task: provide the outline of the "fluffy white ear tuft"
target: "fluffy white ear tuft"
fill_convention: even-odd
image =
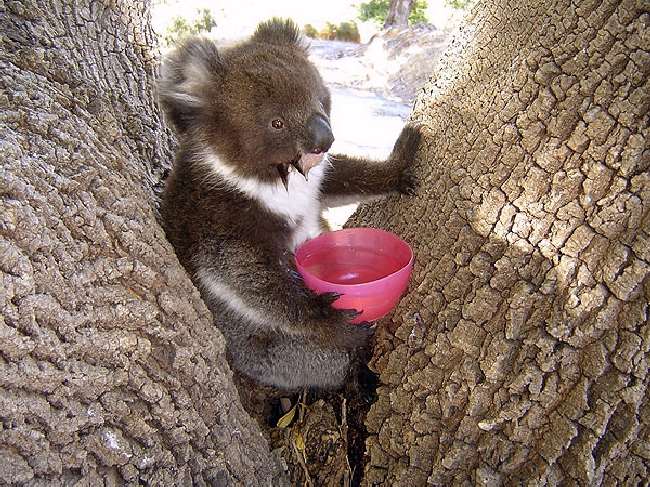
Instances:
[[[205,91],[205,84],[218,82],[224,71],[223,63],[216,46],[212,41],[202,38],[191,38],[178,47],[165,59],[161,68],[161,76],[158,83],[158,93],[163,108],[167,116],[178,132],[182,133],[186,131],[198,115],[198,111],[203,105],[204,101],[202,96]]]

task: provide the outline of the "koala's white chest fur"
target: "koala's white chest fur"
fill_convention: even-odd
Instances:
[[[292,250],[305,241],[318,235],[323,231],[320,222],[321,207],[320,202],[320,188],[328,163],[326,158],[309,172],[308,180],[294,170],[289,175],[288,191],[279,180],[274,183],[265,183],[253,178],[247,178],[236,175],[230,167],[222,163],[216,155],[210,153],[208,160],[213,169],[230,185],[261,204],[271,212],[285,219],[293,230],[289,240],[289,248]]]

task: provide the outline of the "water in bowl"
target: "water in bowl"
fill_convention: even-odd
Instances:
[[[391,255],[380,252],[376,249],[355,247],[351,248],[345,247],[329,248],[309,255],[303,260],[303,265],[311,274],[324,281],[345,285],[352,285],[366,283],[381,279],[395,272],[406,264]]]

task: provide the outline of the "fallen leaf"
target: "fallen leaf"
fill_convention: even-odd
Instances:
[[[281,417],[279,419],[277,423],[277,427],[281,428],[285,428],[289,426],[293,420],[295,416],[297,403],[286,413]]]
[[[295,435],[294,436],[294,444],[297,450],[302,453],[305,451],[305,443],[304,438],[301,431],[296,431]]]

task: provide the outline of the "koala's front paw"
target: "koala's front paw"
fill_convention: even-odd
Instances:
[[[353,309],[337,309],[331,306],[341,295],[337,293],[324,293],[315,296],[319,314],[318,318],[325,320],[329,323],[327,326],[328,331],[331,335],[331,340],[336,347],[348,350],[356,350],[367,346],[370,338],[374,335],[374,329],[368,323],[354,324],[350,324],[350,321],[357,317],[361,313]]]
[[[411,165],[419,148],[422,137],[422,129],[423,125],[419,123],[410,123],[404,126],[395,144],[390,158],[402,167],[407,167]]]
[[[313,299],[315,306],[315,310],[318,317],[326,319],[335,317],[338,312],[332,305],[341,295],[337,293],[331,292],[326,293],[318,294],[313,295]]]
[[[419,186],[419,181],[417,177],[413,174],[411,167],[406,167],[400,174],[398,180],[398,184],[397,189],[400,193],[412,196],[416,194],[418,190]]]
[[[417,192],[418,186],[418,181],[413,172],[412,165],[414,160],[422,138],[421,131],[422,125],[417,123],[405,125],[396,142],[391,155],[391,159],[401,171],[398,178],[397,189],[402,194],[413,195]]]
[[[332,292],[313,295],[315,307],[316,317],[329,320],[338,321],[348,321],[353,319],[360,313],[353,309],[338,309],[333,307],[332,304],[342,295]]]
[[[322,307],[330,307],[336,300],[340,298],[341,294],[333,292],[328,292],[319,294],[315,297],[320,303]]]

